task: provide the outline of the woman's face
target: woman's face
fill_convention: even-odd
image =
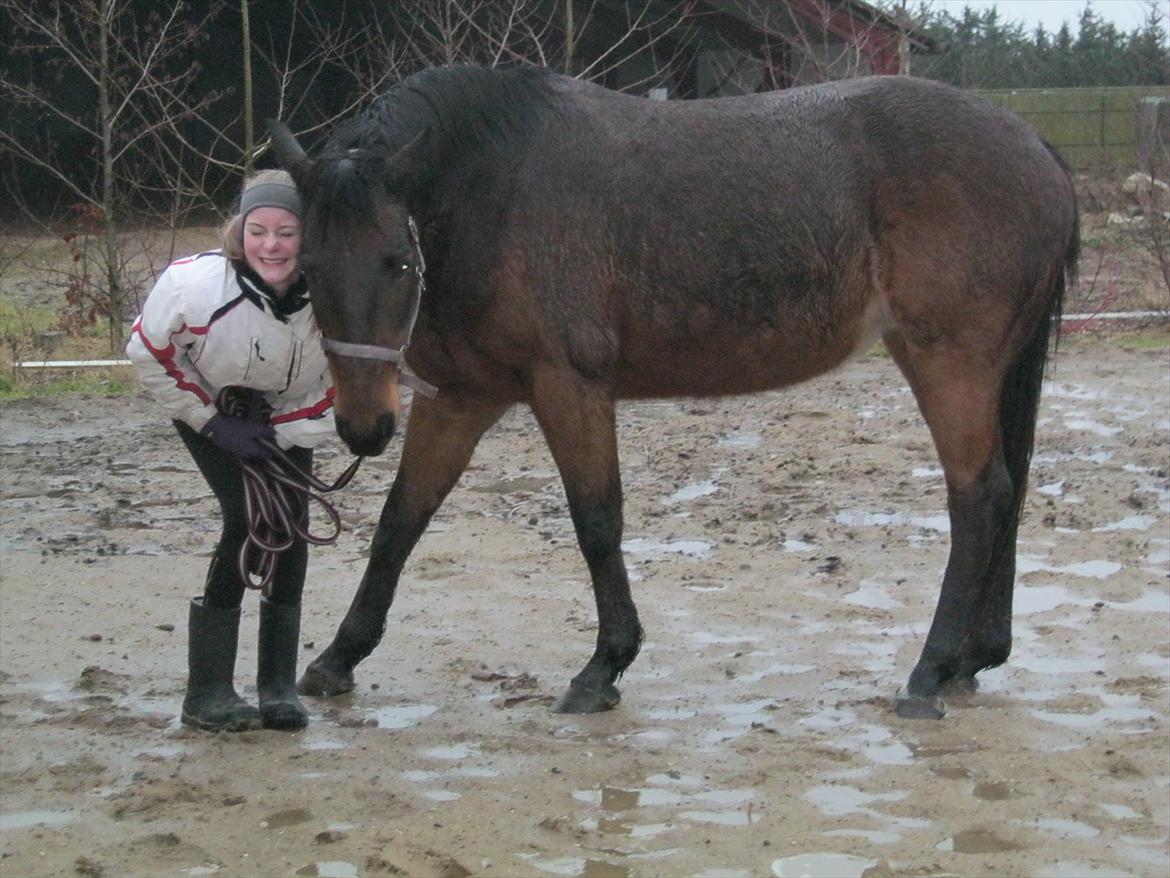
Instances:
[[[301,245],[301,222],[299,217],[287,210],[277,207],[258,207],[247,214],[243,226],[243,244],[246,263],[279,295],[283,295],[300,276],[299,253]]]

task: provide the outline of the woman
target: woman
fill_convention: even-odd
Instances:
[[[176,261],[160,276],[133,326],[127,350],[144,386],[173,419],[179,435],[220,502],[224,528],[210,564],[203,593],[190,604],[187,687],[181,715],[183,724],[207,730],[237,731],[259,727],[303,728],[309,719],[295,689],[301,598],[307,564],[307,544],[300,539],[279,557],[271,589],[260,599],[257,683],[259,709],[242,700],[233,683],[242,601],[246,586],[238,570],[238,555],[247,535],[240,459],[263,460],[273,453],[265,440],[276,442],[304,472],[311,472],[312,448],[333,434],[332,387],[299,261],[302,206],[290,177],[283,171],[263,171],[247,182],[241,196],[239,212],[224,227],[223,248]],[[246,404],[230,408],[240,417],[222,410],[226,396]]]

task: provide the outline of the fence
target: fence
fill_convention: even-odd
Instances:
[[[1170,110],[1170,90],[1163,86],[1138,87],[994,90],[976,92],[982,97],[1016,113],[1056,147],[1074,168],[1085,169],[1106,165],[1138,168],[1150,159],[1145,149],[1139,150],[1139,114],[1148,125],[1150,115],[1160,122],[1161,150],[1167,149],[1166,115]],[[1142,144],[1148,150],[1150,141]]]

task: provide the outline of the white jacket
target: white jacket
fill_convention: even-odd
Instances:
[[[264,292],[242,288],[234,267],[219,251],[212,251],[173,262],[158,279],[132,329],[126,350],[147,392],[171,415],[199,432],[216,412],[215,400],[222,387],[240,386],[261,390],[275,411],[271,419],[280,447],[314,447],[334,434],[333,390],[316,320],[309,304],[284,318],[274,312]]]

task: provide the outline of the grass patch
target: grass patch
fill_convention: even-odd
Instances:
[[[1170,330],[1163,328],[1138,331],[1119,335],[1114,340],[1117,346],[1128,351],[1141,351],[1166,349],[1170,348]]]
[[[118,397],[136,393],[141,387],[131,368],[122,367],[110,369],[62,370],[50,375],[42,374],[32,376],[24,372],[0,375],[0,401],[77,394],[111,397]]]

